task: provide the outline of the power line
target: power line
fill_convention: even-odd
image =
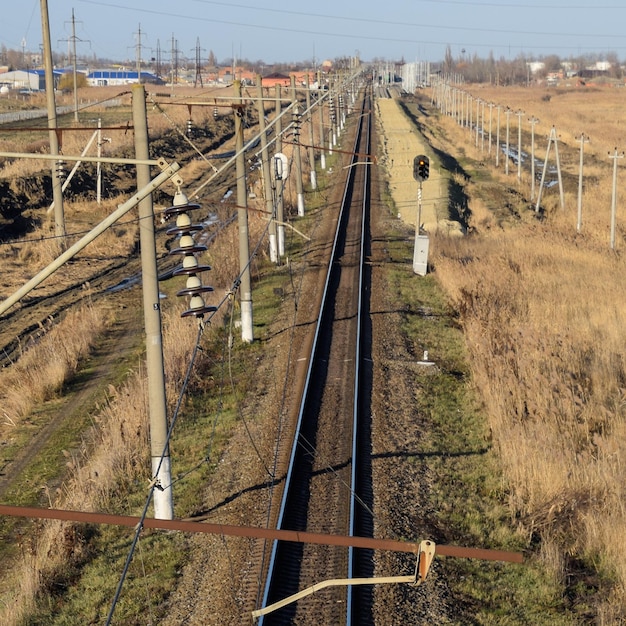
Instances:
[[[230,20],[226,20],[146,9],[135,9],[131,7],[95,0],[81,0],[86,3],[124,10],[139,11],[150,14],[171,18],[176,18],[248,28],[317,36],[337,37],[343,39],[351,39],[424,45],[447,45],[464,46],[480,48],[514,47],[507,43],[456,41],[442,41],[412,38],[403,38],[396,36],[383,37],[379,35],[366,34],[354,34],[346,31],[334,32],[270,25],[254,24]],[[404,26],[434,29],[457,30],[472,32],[472,30],[502,34],[576,37],[604,37],[624,40],[624,35],[615,35],[580,33],[557,33],[494,29],[483,29],[468,27],[457,27],[400,22],[388,22],[371,19],[370,23],[394,26]],[[565,49],[569,50],[572,46],[550,44],[541,46],[534,44],[533,49],[548,49],[552,50]],[[576,42],[576,49],[596,50],[598,46],[584,46]],[[323,18],[323,15],[301,13],[300,16],[317,17]],[[528,48],[528,44],[521,43],[514,46],[516,48]],[[621,46],[610,46],[614,49],[625,49],[626,45]],[[351,19],[335,16],[325,16],[337,19]],[[364,18],[352,18],[352,21],[366,20]],[[540,8],[537,4],[531,8]]]

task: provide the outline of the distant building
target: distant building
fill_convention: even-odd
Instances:
[[[290,86],[290,76],[277,72],[275,72],[268,75],[262,77],[262,87],[274,87],[279,84],[284,87]]]
[[[139,73],[136,71],[130,71],[122,69],[104,69],[102,70],[94,70],[87,75],[87,84],[90,86],[118,86],[139,83]],[[141,83],[165,84],[156,74],[149,72],[141,72]]]
[[[41,69],[34,69],[32,70],[18,70],[6,72],[0,74],[0,85],[7,86],[11,89],[35,91],[45,91],[45,70]],[[54,69],[53,73],[55,90],[58,87],[59,81],[63,73]]]
[[[266,75],[262,77],[262,87],[274,87],[278,84],[285,87],[289,87],[291,83],[291,76],[295,76],[295,83],[300,86],[305,86],[308,76],[309,84],[312,84],[316,79],[315,75],[312,72],[302,71],[300,72],[290,72],[288,75],[277,72]]]

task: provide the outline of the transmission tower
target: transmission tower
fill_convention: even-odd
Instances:
[[[200,40],[198,36],[195,49],[195,73],[194,88],[197,87],[198,81],[200,84],[201,89],[203,85],[201,70],[201,53]]]
[[[71,65],[73,69],[73,79],[74,101],[74,120],[78,122],[78,107],[77,84],[77,63],[76,44],[77,42],[84,43],[89,43],[89,40],[82,40],[76,36],[76,22],[73,8],[71,21],[72,29],[72,36],[65,40],[60,40],[68,43],[68,65]]]
[[[180,52],[178,48],[178,42],[172,33],[171,44],[171,67],[172,87],[178,83],[178,70],[179,62],[178,56]]]
[[[141,77],[141,70],[142,46],[142,35],[141,24],[138,25],[138,30],[135,34],[137,41],[135,48],[136,52],[136,68],[138,76],[138,81],[139,85],[142,82]]]
[[[159,39],[157,39],[156,58],[156,74],[159,79],[161,78],[162,68],[161,48]]]

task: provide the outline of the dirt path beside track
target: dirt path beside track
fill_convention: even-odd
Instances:
[[[417,220],[418,198],[418,183],[413,176],[413,165],[415,157],[422,154],[430,159],[430,174],[428,179],[422,183],[421,225],[424,232],[433,233],[443,228],[449,233],[462,233],[461,225],[450,219],[448,207],[448,173],[442,169],[431,149],[402,108],[398,98],[378,98],[376,102],[376,111],[383,154],[379,157],[379,163],[387,170],[388,187],[399,217],[406,223],[414,226]]]

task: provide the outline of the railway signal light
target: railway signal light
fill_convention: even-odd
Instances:
[[[428,179],[429,175],[429,158],[424,155],[420,155],[415,157],[414,161],[413,174],[415,181],[422,182]]]

